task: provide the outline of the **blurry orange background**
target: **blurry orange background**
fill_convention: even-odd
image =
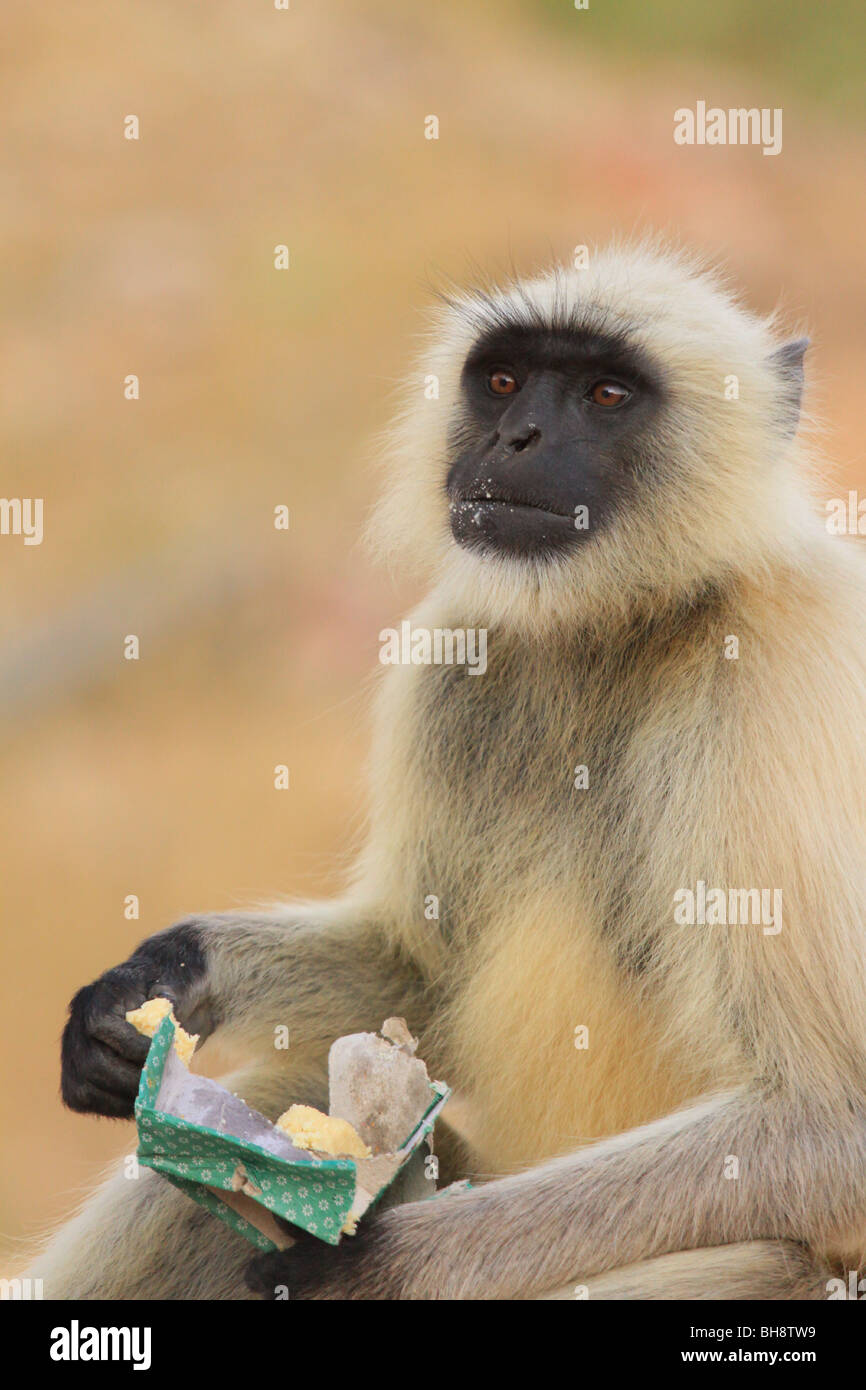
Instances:
[[[374,571],[356,540],[376,486],[369,439],[384,425],[435,283],[536,268],[606,236],[658,228],[723,261],[755,306],[809,322],[811,405],[823,418],[831,488],[866,485],[859,388],[866,370],[862,7],[736,0],[723,6],[594,0],[581,12],[569,0],[295,1],[283,12],[266,0],[152,0],[142,6],[54,1],[5,15],[1,334],[4,497],[44,497],[44,544],[0,536],[2,1006],[0,1010],[0,1249],[15,1264],[33,1236],[72,1207],[110,1157],[134,1149],[133,1126],[65,1113],[58,1098],[58,1042],[70,996],[149,933],[187,913],[275,895],[330,893],[338,884],[361,819],[369,689],[381,630],[415,597],[404,581]],[[701,99],[710,105],[784,108],[784,150],[774,159],[755,148],[675,146],[672,113]],[[291,767],[291,791],[273,790],[274,764]],[[125,634],[140,636],[141,660],[123,660]],[[290,507],[289,534],[273,530],[275,505]],[[274,246],[290,246],[291,270],[274,270]],[[124,377],[140,376],[141,400],[124,400]],[[140,895],[141,919],[125,920],[124,898]],[[126,115],[139,116],[140,141],[123,139]],[[424,139],[424,118],[439,118],[440,139]]]

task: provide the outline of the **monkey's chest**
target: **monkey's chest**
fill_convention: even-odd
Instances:
[[[575,1144],[652,1120],[701,1092],[708,1079],[695,1071],[689,1049],[674,1047],[664,1001],[640,980],[641,945],[660,924],[640,868],[647,861],[652,827],[639,808],[648,803],[661,810],[668,792],[662,765],[652,797],[638,795],[627,750],[636,728],[627,713],[591,685],[581,697],[570,684],[540,686],[512,669],[497,683],[497,676],[440,680],[428,704],[412,761],[409,804],[422,807],[417,826],[421,880],[412,892],[438,895],[441,932],[460,960],[460,975],[449,1030],[454,1050],[449,1077],[467,1095],[468,1137],[491,1170],[498,1171],[570,1150]]]
[[[620,765],[619,750],[627,738],[621,720],[599,714],[597,692],[590,687],[583,695],[564,682],[542,686],[540,673],[530,669],[521,674],[511,663],[506,671],[474,677],[453,670],[434,672],[423,691],[404,773],[407,808],[417,831],[418,860],[425,881],[441,885],[453,911],[492,895],[516,892],[518,883],[555,882],[570,896],[596,874],[600,845],[626,833],[622,812],[629,805],[628,780]]]

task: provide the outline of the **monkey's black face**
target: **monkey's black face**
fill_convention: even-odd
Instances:
[[[447,481],[452,535],[461,546],[521,558],[551,556],[587,541],[634,493],[641,470],[651,465],[650,430],[661,405],[662,385],[657,370],[623,340],[569,329],[547,329],[517,326],[497,328],[478,340],[463,366],[461,413],[452,431],[451,460]]]

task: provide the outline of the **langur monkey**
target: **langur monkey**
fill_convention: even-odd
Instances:
[[[333,1038],[402,1014],[421,1039],[420,1055],[461,1094],[461,1132],[444,1138],[446,1177],[473,1176],[467,1191],[384,1211],[335,1249],[308,1240],[264,1257],[155,1175],[109,1181],[32,1265],[48,1298],[240,1298],[288,1287],[290,1298],[574,1298],[825,1298],[833,1274],[859,1267],[866,1247],[866,568],[856,545],[828,535],[811,494],[809,454],[797,434],[805,341],[780,342],[774,324],[749,314],[711,272],[646,244],[597,252],[588,268],[447,299],[387,449],[391,479],[371,528],[386,554],[406,553],[430,575],[430,591],[412,616],[412,629],[486,629],[487,671],[456,663],[390,665],[378,693],[369,832],[345,896],[335,902],[189,919],[156,935],[73,998],[62,1044],[62,1097],[74,1110],[130,1117],[146,1045],[123,1016],[153,994],[171,998],[185,1027],[243,1043],[254,1060],[228,1084],[270,1116],[294,1101],[326,1106],[326,1054]],[[291,1050],[273,1049],[276,1025],[289,1025]]]

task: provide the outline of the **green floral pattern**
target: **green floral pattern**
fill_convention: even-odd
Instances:
[[[155,1108],[166,1058],[173,1042],[174,1026],[170,1016],[165,1017],[154,1035],[141,1078],[135,1109],[139,1140],[137,1156],[140,1163],[158,1172],[262,1251],[276,1249],[274,1243],[209,1189],[233,1191],[233,1177],[240,1163],[259,1193],[253,1198],[271,1212],[328,1243],[337,1245],[356,1190],[356,1165],[352,1159],[322,1159],[311,1156],[309,1160],[295,1161],[280,1158],[230,1134],[217,1132]],[[428,1124],[425,1119],[411,1138],[413,1150],[433,1128],[436,1115],[431,1115]],[[431,1110],[440,1108],[447,1091],[438,1087],[431,1096]]]

